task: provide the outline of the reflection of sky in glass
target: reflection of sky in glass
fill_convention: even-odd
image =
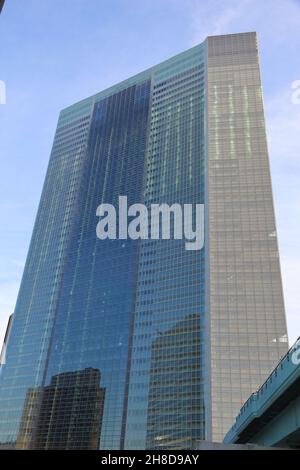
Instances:
[[[136,278],[138,242],[127,240],[98,240],[96,236],[96,208],[101,200],[117,205],[119,194],[127,195],[129,204],[141,200],[142,187],[150,84],[149,81],[139,85],[130,87],[123,91],[99,102],[94,109],[86,162],[81,183],[81,196],[64,276],[61,296],[58,309],[46,380],[50,380],[53,374],[64,371],[78,370],[88,367],[98,368],[101,372],[101,382],[106,390],[106,394],[101,436],[101,448],[119,449],[122,424],[125,386],[128,358],[128,348]]]

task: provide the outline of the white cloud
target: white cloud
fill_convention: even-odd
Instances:
[[[249,4],[253,3],[253,0],[225,1],[214,0],[209,2],[205,2],[197,0],[192,0],[190,3],[191,15],[192,19],[191,24],[192,39],[191,40],[192,45],[202,42],[207,36],[225,34],[231,32],[237,32],[241,31],[232,29],[233,25],[236,25],[240,20]]]
[[[191,46],[203,41],[207,36],[252,31],[257,31],[259,36],[259,40],[266,41],[270,47],[274,47],[288,41],[290,48],[298,47],[300,35],[300,3],[294,0],[248,0],[212,0],[208,2],[200,0],[190,0],[188,4],[191,20]]]

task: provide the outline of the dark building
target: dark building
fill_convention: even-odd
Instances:
[[[105,393],[105,389],[100,387],[100,371],[93,369],[86,369],[79,371],[62,373],[53,377],[49,386],[28,390],[25,402],[23,415],[16,447],[18,449],[38,449],[42,450],[61,449],[71,449],[94,450],[99,448]]]
[[[156,445],[164,432],[166,446],[174,438],[184,446],[198,439],[222,441],[243,402],[265,379],[287,349],[287,337],[265,128],[256,33],[244,33],[208,38],[201,44],[63,110],[60,114],[46,177],[6,350],[6,361],[0,370],[0,444],[14,446],[26,419],[23,409],[31,395],[39,397],[39,389],[51,391],[53,377],[87,368],[101,370],[101,386],[105,391],[100,443],[100,449],[142,449]],[[127,196],[128,204],[204,205],[205,231],[204,248],[187,251],[185,239],[140,239],[122,238],[99,240],[96,235],[97,209],[100,203],[109,203],[117,208],[120,195]],[[54,433],[49,437],[40,423],[34,430],[34,446],[59,445]],[[176,383],[168,407],[164,410],[172,373]],[[70,445],[61,437],[61,446]],[[61,400],[68,400],[60,390]]]
[[[13,315],[12,313],[9,317],[6,329],[2,347],[1,349],[0,358],[0,366],[5,363],[6,349],[7,344],[10,330],[12,322]]]

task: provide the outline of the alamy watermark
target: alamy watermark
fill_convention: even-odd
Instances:
[[[144,239],[161,240],[170,240],[168,239],[180,240],[185,239],[185,250],[200,250],[204,245],[204,204],[182,204],[175,203],[170,206],[164,203],[160,204],[151,204],[150,209],[143,204],[137,203],[128,207],[127,196],[119,196],[119,205],[117,211],[113,204],[103,203],[97,207],[96,214],[100,219],[96,227],[96,232],[97,236],[100,240],[111,239],[125,239],[129,238],[133,240]]]
[[[299,365],[300,363],[300,340],[299,338],[293,347],[293,351],[291,356],[292,362],[295,365]]]
[[[292,94],[291,99],[292,103],[297,105],[300,104],[300,80],[294,80],[292,83],[291,88],[295,90]]]
[[[0,105],[3,104],[3,105],[6,104],[6,86],[4,81],[0,80]]]

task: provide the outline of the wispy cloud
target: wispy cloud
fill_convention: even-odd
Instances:
[[[194,0],[192,0],[189,5],[191,10],[191,45],[194,45],[204,40],[207,36],[225,34],[229,32],[233,32],[232,27],[236,27],[239,23],[244,14],[246,9],[253,0],[227,1],[212,0],[211,2],[205,2]],[[239,30],[234,31],[239,33]]]
[[[300,5],[298,1],[294,0],[264,0],[264,3],[260,0],[213,0],[209,2],[205,2],[200,0],[191,0],[188,2],[191,18],[191,43],[195,44],[204,40],[206,36],[232,33],[246,31],[259,31],[261,35],[272,39],[272,45],[277,44],[289,39],[294,35],[294,41],[300,34],[299,28],[300,12]]]

